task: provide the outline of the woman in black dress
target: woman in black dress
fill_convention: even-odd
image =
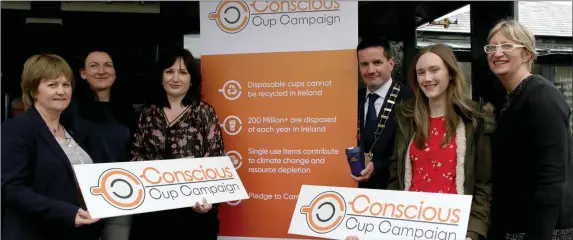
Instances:
[[[122,162],[129,161],[132,134],[136,121],[135,111],[125,98],[121,98],[117,87],[115,66],[110,54],[103,50],[92,50],[87,54],[80,70],[82,80],[78,81],[73,100],[68,110],[68,124],[72,124],[72,129],[82,136],[89,136],[89,141],[83,142],[87,147],[86,151],[93,157],[99,159],[99,162]],[[102,240],[128,240],[131,216],[103,219],[105,227],[102,236]],[[128,94],[121,94],[127,97]]]

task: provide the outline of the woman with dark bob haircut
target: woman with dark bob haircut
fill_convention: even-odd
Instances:
[[[200,157],[223,156],[224,152],[223,141],[218,119],[213,107],[201,100],[201,76],[197,61],[190,52],[184,49],[166,53],[159,63],[163,89],[154,103],[142,109],[134,136],[134,140],[132,148],[132,161],[137,161],[184,158],[189,157]],[[202,239],[217,239],[219,224],[217,206],[203,201],[193,207],[134,215],[130,239],[167,239],[194,234],[200,235]]]

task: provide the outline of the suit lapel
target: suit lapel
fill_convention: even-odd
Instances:
[[[366,89],[364,88],[359,88],[358,91],[358,116],[359,142],[359,146],[363,146],[364,144],[363,131],[364,133],[364,112],[366,93]]]
[[[64,164],[69,173],[73,176],[72,166],[68,158],[55,138],[51,133],[48,127],[37,110],[34,108],[31,109],[32,118],[37,126],[38,132],[41,137],[44,141],[54,152]]]
[[[395,108],[396,104],[392,105],[392,110],[390,114],[389,113],[389,118],[386,122],[386,124],[385,128],[382,132],[376,144],[375,148],[378,149],[382,149],[388,142],[389,137],[393,135],[393,131],[394,132],[396,127],[395,124]],[[389,98],[391,93],[392,93],[393,89],[399,82],[394,80],[384,99],[384,101],[381,109],[378,115],[378,122],[381,120],[381,116],[384,111],[384,107],[386,106],[386,103]],[[401,94],[399,93],[395,100],[398,102],[400,101],[400,96]],[[402,89],[400,92],[403,91]]]
[[[376,143],[375,150],[381,148],[386,145],[387,140],[392,134],[386,133],[394,131],[395,125],[395,120],[393,120],[394,117],[395,103],[389,116],[391,118],[387,121],[386,126],[377,142]],[[366,89],[359,89],[359,114],[360,132],[363,136],[364,126],[364,110],[366,98]],[[384,98],[382,105],[382,107],[378,113],[377,121],[380,122],[382,114],[383,114],[386,103],[390,96],[392,92],[394,87],[400,83],[397,81],[393,81]],[[364,138],[360,136],[360,146],[363,146],[364,142]],[[400,99],[401,94],[399,93],[396,99],[397,103]]]
[[[364,123],[364,111],[366,96],[366,89],[362,88],[360,88],[358,94],[358,112],[360,127],[362,130]]]
[[[382,108],[380,110],[378,114],[377,120],[380,121],[381,116],[384,110],[384,106],[385,106],[388,99],[389,99],[391,92],[392,94],[393,89],[398,82],[399,81],[393,81],[392,84],[388,90],[384,98],[384,100],[382,104]],[[395,99],[398,100],[398,99],[399,98]]]

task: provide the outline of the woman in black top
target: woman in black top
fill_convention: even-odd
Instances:
[[[568,122],[571,112],[561,92],[549,81],[541,76],[531,74],[531,67],[536,56],[534,34],[515,20],[504,20],[497,24],[490,32],[485,50],[490,68],[499,79],[508,94],[502,106],[498,106],[496,110],[498,127],[492,138],[493,185],[492,224],[490,239],[522,240],[558,240],[573,239],[573,173],[571,152],[572,146]]]
[[[116,74],[114,63],[109,53],[99,50],[93,50],[88,53],[80,70],[80,75],[83,80],[78,81],[77,87],[74,93],[74,98],[68,112],[68,123],[73,125],[73,129],[82,135],[89,135],[90,143],[84,143],[87,147],[86,151],[97,158],[102,162],[124,162],[129,160],[132,133],[137,119],[133,108],[128,102],[121,99],[117,91]],[[105,228],[101,239],[121,240],[128,239],[131,216],[105,219]]]

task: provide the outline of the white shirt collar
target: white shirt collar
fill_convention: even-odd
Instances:
[[[392,78],[390,78],[387,82],[377,89],[374,93],[377,93],[375,94],[379,95],[379,99],[384,99],[386,96],[392,84]],[[369,94],[372,93],[367,87],[366,89],[366,99],[367,99]]]

